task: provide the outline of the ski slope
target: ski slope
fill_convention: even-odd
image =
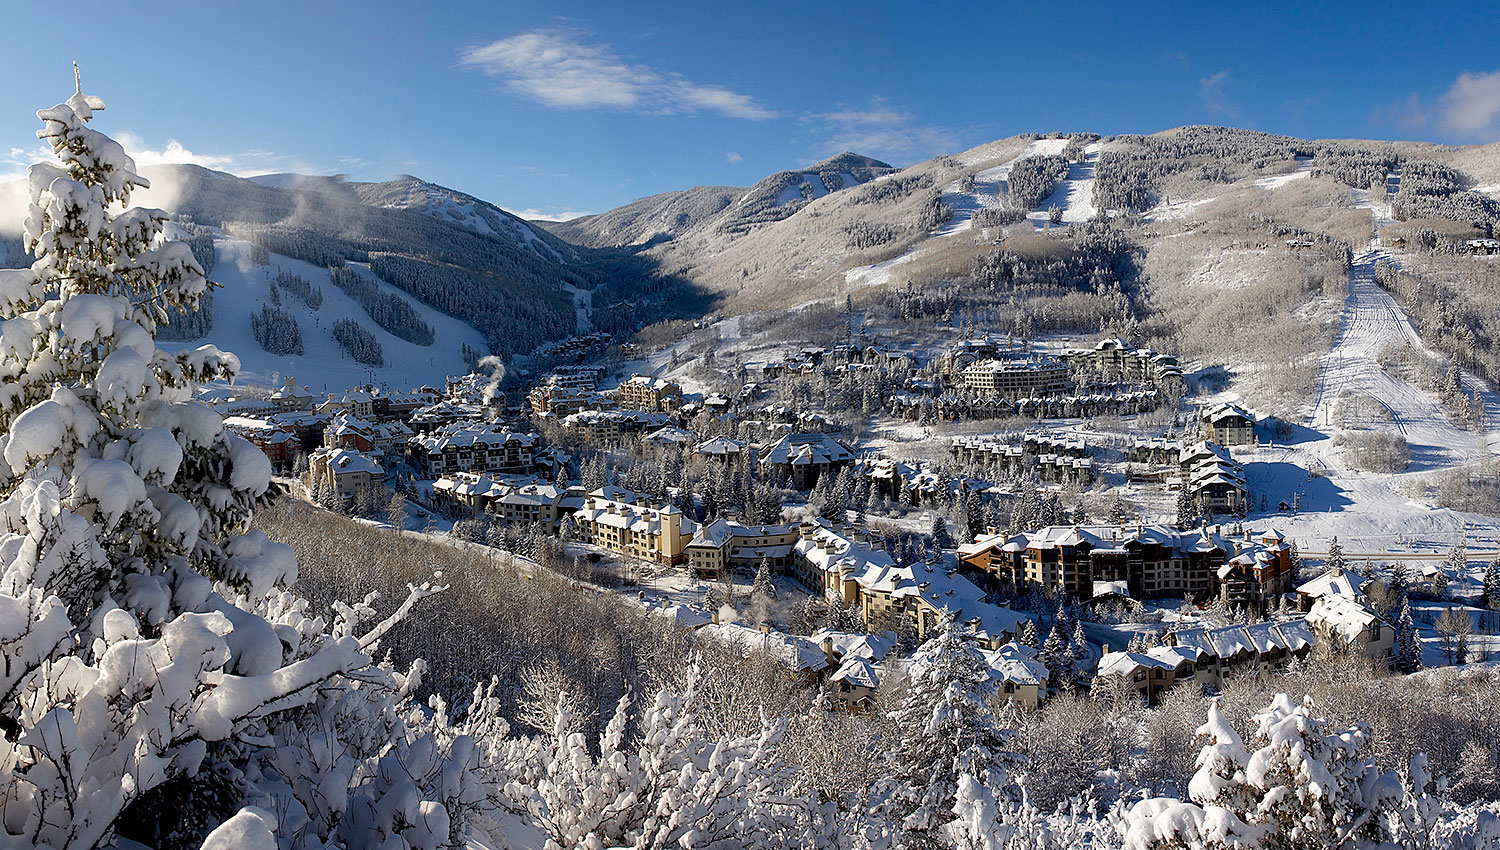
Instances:
[[[210,278],[224,287],[213,293],[213,327],[205,338],[188,342],[159,341],[160,348],[169,351],[187,350],[209,342],[236,355],[242,362],[241,381],[279,387],[283,377],[295,377],[299,385],[307,385],[315,392],[336,392],[354,386],[372,384],[399,391],[425,384],[441,386],[446,377],[468,372],[460,347],[465,343],[481,352],[488,351],[482,334],[466,323],[427,306],[375,277],[366,264],[349,264],[378,282],[382,291],[396,293],[409,302],[434,330],[435,343],[428,347],[403,341],[376,325],[358,304],[332,283],[325,268],[273,253],[267,266],[253,264],[249,242],[216,237],[217,261]],[[296,317],[304,345],[304,355],[278,357],[263,350],[250,333],[250,316],[269,303],[269,284],[279,268],[306,278],[324,295],[320,310],[312,311],[297,296],[282,291],[280,308]],[[331,335],[335,320],[352,317],[378,338],[386,364],[380,368],[366,367],[346,357]]]
[[[952,181],[943,190],[942,201],[954,211],[952,217],[934,236],[942,236],[969,230],[976,210],[987,208],[1001,208],[1007,205],[1009,196],[1008,176],[1016,162],[1027,157],[1045,155],[1060,155],[1068,143],[1067,139],[1039,139],[1033,141],[1018,155],[999,165],[974,174],[974,186],[971,192],[961,192],[960,181]]]
[[[1486,429],[1478,433],[1455,426],[1436,395],[1383,368],[1379,355],[1391,347],[1403,358],[1431,357],[1405,309],[1376,283],[1374,271],[1378,261],[1400,262],[1398,253],[1381,250],[1373,234],[1369,249],[1353,260],[1338,335],[1325,359],[1313,409],[1290,442],[1234,454],[1245,461],[1248,485],[1274,505],[1297,494],[1301,510],[1294,516],[1276,517],[1275,524],[1305,548],[1319,552],[1335,534],[1351,552],[1411,551],[1442,552],[1462,541],[1472,550],[1500,549],[1500,518],[1444,509],[1427,500],[1428,486],[1448,471],[1492,460],[1500,441],[1500,405],[1495,394],[1472,375],[1462,375],[1465,393],[1479,391],[1486,411]],[[1401,434],[1410,446],[1411,464],[1405,472],[1393,474],[1366,472],[1348,466],[1333,438],[1338,432],[1336,412],[1340,400],[1359,397],[1382,408],[1389,421],[1362,423],[1371,429]],[[1371,210],[1373,225],[1389,223],[1389,204],[1373,203],[1367,191],[1353,190],[1356,207]],[[1388,179],[1388,196],[1399,190],[1399,173]]]
[[[1053,226],[1050,220],[1050,211],[1055,206],[1062,212],[1062,223],[1086,222],[1093,219],[1097,213],[1093,200],[1096,167],[1101,146],[1098,142],[1085,146],[1083,162],[1069,163],[1067,174],[1050,195],[1041,202],[1037,209],[1028,213],[1027,218],[1037,230],[1044,230]]]

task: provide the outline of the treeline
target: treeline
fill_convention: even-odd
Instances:
[[[857,220],[843,229],[848,237],[847,243],[851,248],[864,249],[881,247],[898,241],[902,236],[902,231],[896,227],[888,224],[875,223],[864,220]]]
[[[986,207],[978,209],[972,215],[973,226],[979,228],[986,228],[1006,225],[1026,220],[1026,210],[1013,206],[1004,206],[1002,207]]]
[[[323,300],[321,290],[313,287],[309,280],[296,274],[278,269],[277,273],[273,280],[273,293],[276,288],[285,289],[293,293],[311,309],[315,311],[321,307]]]
[[[370,255],[371,270],[384,280],[444,313],[464,318],[484,334],[492,353],[502,356],[528,352],[545,342],[570,336],[577,328],[576,313],[571,299],[566,292],[549,287],[524,285],[484,272],[399,254],[378,252]]]
[[[345,266],[329,268],[331,281],[354,300],[378,325],[398,338],[417,345],[430,346],[434,341],[434,330],[422,318],[412,305],[395,294],[382,292],[377,284],[354,269]]]
[[[935,183],[931,175],[900,175],[864,185],[852,195],[853,202],[860,204],[884,204],[901,200],[923,189],[932,188]]]
[[[1444,164],[1429,160],[1409,160],[1403,166],[1399,191],[1391,200],[1393,216],[1399,220],[1422,217],[1443,219],[1484,228],[1491,234],[1496,224],[1500,224],[1500,201],[1473,191],[1464,191],[1466,181],[1462,173]]]
[[[1009,193],[1016,206],[1028,210],[1035,208],[1052,193],[1058,182],[1066,177],[1068,170],[1068,160],[1061,156],[1052,155],[1027,156],[1014,162],[1007,180]]]
[[[1115,141],[1125,143],[1125,149],[1102,152],[1096,164],[1094,202],[1097,208],[1142,211],[1149,209],[1157,203],[1161,179],[1171,175],[1196,170],[1202,179],[1226,183],[1236,176],[1229,166],[1243,166],[1255,171],[1302,156],[1310,156],[1314,152],[1309,143],[1294,138],[1222,127],[1195,126],[1183,128],[1170,136],[1119,136]]]
[[[216,264],[216,251],[212,232],[200,232],[185,240],[195,258],[199,263],[205,276],[210,276]]]
[[[1085,156],[1085,148],[1089,145],[1101,141],[1101,135],[1094,133],[1071,133],[1067,135],[1068,142],[1063,151],[1062,156],[1069,162],[1082,162]]]
[[[1072,227],[1075,238],[1036,237],[1053,240],[1039,248],[1031,244],[1017,245],[1011,239],[993,251],[980,254],[975,258],[971,274],[973,282],[982,286],[1023,292],[1076,291],[1098,292],[1114,288],[1130,290],[1141,273],[1134,254],[1139,249],[1119,231],[1104,224],[1090,224]]]
[[[352,319],[344,318],[336,321],[333,326],[332,337],[346,354],[358,363],[378,367],[384,366],[383,352],[379,342],[373,334]]]
[[[919,230],[926,231],[933,230],[950,220],[953,214],[953,209],[943,201],[941,192],[934,188],[927,191],[917,215],[917,226]]]
[[[157,338],[166,341],[190,341],[204,338],[213,328],[213,294],[211,290],[203,297],[196,310],[178,312],[174,310],[167,321],[157,328]],[[212,233],[204,230],[185,240],[206,276],[210,276],[216,264],[216,253]]]
[[[1399,157],[1393,147],[1372,148],[1358,147],[1341,143],[1321,143],[1317,151],[1313,172],[1313,176],[1328,176],[1346,185],[1361,189],[1371,189],[1384,184],[1386,177],[1399,163]]]
[[[251,313],[250,320],[252,335],[262,349],[274,355],[300,355],[304,353],[304,346],[299,326],[292,315],[276,307],[269,305],[263,305],[259,313]]]

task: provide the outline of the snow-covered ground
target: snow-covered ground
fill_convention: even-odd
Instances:
[[[1431,355],[1402,306],[1375,283],[1374,270],[1377,261],[1399,262],[1399,255],[1379,249],[1373,234],[1370,248],[1353,260],[1338,336],[1323,360],[1323,370],[1314,404],[1291,442],[1235,453],[1246,465],[1247,482],[1255,493],[1266,497],[1271,508],[1297,494],[1301,508],[1296,516],[1279,516],[1266,523],[1280,528],[1309,551],[1320,551],[1335,534],[1349,553],[1413,552],[1442,553],[1462,541],[1477,557],[1470,569],[1479,570],[1479,554],[1500,550],[1500,518],[1470,514],[1439,507],[1423,499],[1425,479],[1433,473],[1489,459],[1500,444],[1500,405],[1495,394],[1470,374],[1462,378],[1467,393],[1479,389],[1486,411],[1487,430],[1475,433],[1455,425],[1435,395],[1382,367],[1380,353],[1392,347],[1404,360]],[[1362,423],[1370,428],[1400,434],[1410,444],[1411,464],[1407,471],[1392,475],[1351,469],[1333,438],[1338,431],[1337,406],[1345,399],[1362,399],[1383,409],[1388,421]],[[1374,225],[1389,223],[1390,204],[1372,202],[1367,191],[1355,190],[1355,206],[1371,210]],[[1388,183],[1392,190],[1399,188],[1399,173]]]
[[[251,245],[241,240],[218,238],[215,242],[218,257],[210,278],[224,286],[213,294],[213,328],[205,338],[188,342],[158,342],[167,351],[190,349],[209,342],[238,356],[242,364],[241,380],[279,386],[283,377],[295,376],[299,384],[309,386],[316,392],[333,392],[368,383],[404,390],[424,383],[441,386],[446,376],[468,372],[460,347],[465,343],[480,351],[486,350],[483,334],[469,325],[423,304],[375,277],[365,264],[349,264],[376,280],[382,291],[396,293],[411,304],[434,331],[435,343],[427,347],[403,341],[378,326],[357,303],[331,282],[327,269],[274,253],[265,267],[251,261]],[[263,350],[251,335],[250,316],[268,303],[270,282],[279,269],[302,276],[323,292],[322,308],[314,312],[294,295],[283,291],[280,306],[297,320],[305,349],[301,356],[274,356]],[[334,322],[341,318],[353,318],[374,335],[381,345],[386,365],[378,369],[362,365],[346,357],[331,335]]]
[[[1084,148],[1085,157],[1082,162],[1069,163],[1067,175],[1047,198],[1043,200],[1036,210],[1028,213],[1028,218],[1037,229],[1046,229],[1051,226],[1050,211],[1054,206],[1060,209],[1063,223],[1085,222],[1093,219],[1097,212],[1093,202],[1095,171],[1100,150],[1100,144],[1096,142]]]

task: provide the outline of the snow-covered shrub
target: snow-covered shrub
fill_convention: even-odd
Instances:
[[[700,725],[695,708],[697,672],[690,673],[685,692],[679,695],[663,688],[646,714],[635,721],[640,731],[630,735],[630,699],[622,698],[594,748],[575,728],[564,697],[560,695],[551,736],[509,742],[507,755],[494,760],[515,770],[503,788],[508,807],[529,816],[547,836],[546,850],[594,847],[670,848],[681,847],[817,847],[823,834],[812,799],[797,783],[794,768],[779,761],[775,752],[786,721],[764,720],[758,732],[745,737],[713,738]]]

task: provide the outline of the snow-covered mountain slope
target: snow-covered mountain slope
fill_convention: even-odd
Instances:
[[[774,173],[750,187],[702,186],[650,196],[608,212],[555,223],[541,223],[552,233],[576,243],[598,247],[617,247],[643,244],[664,237],[670,240],[695,231],[715,230],[738,235],[760,226],[788,218],[812,202],[895,172],[893,166],[848,151],[806,167]]]
[[[440,385],[446,376],[466,373],[468,369],[462,355],[462,345],[484,350],[484,336],[472,326],[410,298],[369,273],[367,264],[349,264],[377,282],[382,292],[396,294],[409,302],[434,331],[435,343],[423,347],[395,337],[372,321],[359,304],[331,283],[328,270],[287,256],[271,254],[268,266],[253,263],[250,243],[232,238],[216,238],[217,261],[210,278],[224,287],[213,293],[213,328],[202,340],[158,343],[164,350],[175,351],[210,343],[238,355],[242,364],[241,381],[279,386],[283,377],[295,376],[299,384],[311,387],[314,392],[331,392],[368,383],[404,390],[422,384]],[[264,351],[251,335],[250,316],[269,303],[271,280],[279,270],[302,276],[322,292],[323,303],[316,312],[291,293],[282,291],[280,307],[296,319],[304,346],[303,355],[276,356]],[[364,366],[346,357],[331,335],[335,321],[350,318],[374,335],[383,350],[385,365],[379,368]]]
[[[348,260],[373,263],[384,280],[403,289],[412,297],[471,324],[485,334],[491,352],[505,356],[527,353],[544,344],[572,336],[578,327],[574,299],[568,287],[591,291],[606,275],[590,263],[593,255],[473,197],[407,177],[385,183],[350,183],[331,178],[275,175],[257,181],[193,166],[173,165],[142,169],[153,185],[140,202],[180,215],[196,224],[219,228],[227,235],[254,240],[273,251],[324,267]]]
[[[558,222],[544,222],[539,224],[552,233],[574,244],[598,248],[640,245],[661,238],[674,238],[693,229],[705,221],[717,216],[745,192],[742,187],[726,186],[700,186],[653,195],[606,212]]]
[[[414,210],[430,217],[466,228],[480,234],[497,236],[525,246],[547,259],[563,263],[575,262],[580,258],[576,250],[531,224],[491,204],[461,192],[431,183],[409,175],[402,175],[394,180],[381,183],[351,183],[356,194],[366,203],[388,209]]]

